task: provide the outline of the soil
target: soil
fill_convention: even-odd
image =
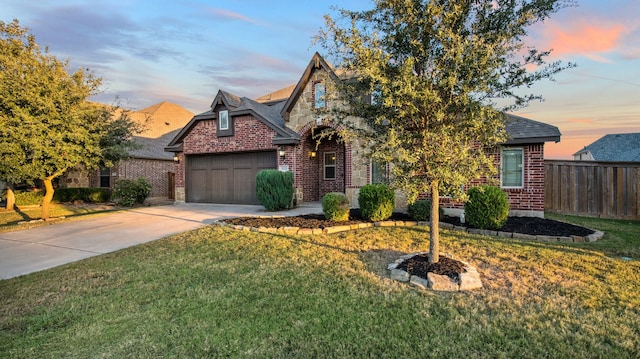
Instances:
[[[460,273],[465,272],[464,265],[460,262],[447,257],[440,257],[438,263],[430,264],[428,260],[428,254],[419,254],[406,260],[399,264],[397,268],[406,271],[411,275],[415,275],[423,278],[427,278],[427,273],[432,273],[440,275],[446,275],[452,279],[457,280]]]
[[[326,220],[323,214],[313,214],[290,217],[264,217],[258,218],[246,217],[222,220],[228,224],[242,225],[252,227],[265,227],[276,228],[283,227],[316,228],[323,229],[328,227],[364,223],[368,222],[363,220],[358,209],[352,209],[350,215],[349,221],[343,222],[337,222]],[[509,217],[506,224],[499,231],[535,235],[560,236],[586,236],[595,232],[587,228],[553,220],[534,217]],[[470,227],[468,224],[461,224],[458,217],[442,216],[439,221],[454,224],[452,225]],[[402,213],[393,213],[389,221],[409,221],[414,220],[406,214]]]

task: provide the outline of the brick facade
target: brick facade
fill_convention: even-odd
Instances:
[[[278,155],[278,168],[293,171],[296,197],[298,203],[320,200],[324,194],[335,191],[346,193],[352,205],[356,207],[359,189],[370,182],[370,164],[363,154],[360,142],[356,139],[349,143],[344,143],[335,139],[323,139],[318,145],[314,136],[322,128],[336,128],[329,114],[320,114],[315,108],[315,83],[325,83],[325,93],[331,92],[331,84],[334,78],[330,69],[318,59],[314,58],[285,104],[286,106],[282,113],[287,128],[296,132],[300,137],[300,143],[280,146],[273,143],[276,132],[259,119],[249,115],[236,117],[232,121],[235,135],[227,137],[217,137],[215,120],[203,120],[193,126],[183,140],[183,153],[179,153],[180,160],[176,170],[176,199],[180,201],[181,193],[184,194],[185,178],[184,168],[186,155],[197,154],[243,152],[284,149],[284,156]],[[544,143],[516,146],[524,149],[524,187],[506,189],[513,214],[540,215],[544,210]],[[330,152],[336,154],[336,179],[324,180],[324,154]],[[460,210],[464,204],[451,202],[448,198],[441,198],[442,207]],[[406,208],[406,199],[403,194],[396,192],[396,206],[400,209]],[[497,167],[500,168],[500,152],[496,151],[494,155]],[[470,184],[470,186],[491,182],[485,178]],[[329,97],[326,101],[326,107],[331,108],[335,105]],[[312,151],[316,153],[315,157],[309,156]],[[499,177],[492,179],[499,184]]]
[[[524,162],[523,166],[524,174],[524,182],[522,188],[505,188],[503,189],[507,194],[510,206],[511,215],[543,216],[544,212],[544,183],[545,179],[544,166],[544,144],[532,144],[528,145],[512,146],[524,149]],[[458,214],[464,207],[464,203],[456,202],[447,197],[442,197],[440,201],[443,208],[456,210],[454,211],[448,211],[453,214]],[[499,185],[500,179],[499,175],[489,181],[485,178],[472,182],[467,186],[470,187],[488,183]],[[495,164],[498,169],[500,168],[500,159],[499,150],[494,154]]]
[[[148,180],[152,187],[149,197],[157,197],[170,198],[169,181],[170,173],[175,173],[176,167],[174,162],[170,160],[157,160],[151,159],[131,158],[133,159],[122,160],[115,166],[110,169],[109,189],[113,189],[115,182],[120,179],[125,179],[134,180],[142,177]],[[89,173],[87,187],[100,187],[100,170]]]
[[[222,153],[256,151],[274,149],[278,148],[272,142],[275,132],[261,121],[249,115],[234,117],[235,135],[226,137],[217,137],[216,128],[216,120],[205,120],[198,122],[184,139],[184,154],[189,155],[193,154]]]

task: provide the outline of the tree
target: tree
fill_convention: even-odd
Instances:
[[[38,179],[44,184],[45,190],[42,207],[42,219],[49,219],[49,205],[54,193],[52,181],[70,169],[80,166],[90,170],[102,166],[109,166],[123,155],[132,144],[132,135],[138,126],[127,118],[125,111],[116,116],[111,108],[87,101],[89,97],[97,93],[102,80],[84,68],[71,73],[67,72],[68,60],[61,61],[48,53],[48,49],[42,51],[36,42],[35,37],[19,24],[18,19],[10,23],[0,22],[0,152],[2,159],[0,166],[0,177],[10,185],[23,182],[32,183]]]
[[[439,259],[439,198],[442,193],[464,201],[463,185],[482,176],[492,177],[496,170],[490,150],[505,140],[505,111],[511,111],[541,97],[533,94],[520,95],[517,91],[573,65],[545,61],[551,51],[540,51],[524,43],[528,27],[545,19],[568,3],[554,0],[377,0],[372,10],[352,11],[341,9],[336,19],[325,15],[325,27],[315,39],[333,56],[332,60],[347,78],[326,96],[335,96],[336,103],[344,104],[330,110],[342,129],[341,136],[346,139],[356,138],[363,143],[369,157],[392,163],[391,185],[405,192],[411,204],[421,192],[429,194],[432,200],[429,261],[436,264]],[[498,107],[497,100],[507,104]]]

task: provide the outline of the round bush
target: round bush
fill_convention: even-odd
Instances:
[[[408,205],[408,213],[410,217],[417,221],[430,221],[431,217],[431,200],[418,200],[417,201]],[[439,214],[441,218],[443,214],[442,208],[439,208]]]
[[[335,221],[345,221],[349,220],[349,216],[350,208],[348,199],[345,194],[336,192],[332,192],[325,195],[322,200],[322,206],[323,212],[325,216],[328,220]]]
[[[362,187],[359,193],[358,200],[361,213],[363,219],[375,222],[387,220],[392,215],[395,204],[395,195],[393,190],[388,186],[384,184],[370,184]]]
[[[146,179],[141,177],[135,180],[123,179],[117,180],[115,183],[113,193],[112,195],[116,204],[120,206],[125,206],[129,207],[135,204],[142,204],[149,194],[150,194],[152,186]]]
[[[507,194],[499,188],[492,186],[481,186],[468,189],[468,194],[469,198],[467,203],[465,203],[465,216],[468,223],[472,226],[477,228],[486,229],[498,230],[505,224],[508,217],[509,210],[509,206]]]

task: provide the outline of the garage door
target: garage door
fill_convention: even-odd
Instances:
[[[276,151],[262,152],[228,154],[187,156],[186,191],[186,202],[238,204],[258,204],[255,187],[255,178],[258,172],[264,169],[275,169],[277,165]]]

